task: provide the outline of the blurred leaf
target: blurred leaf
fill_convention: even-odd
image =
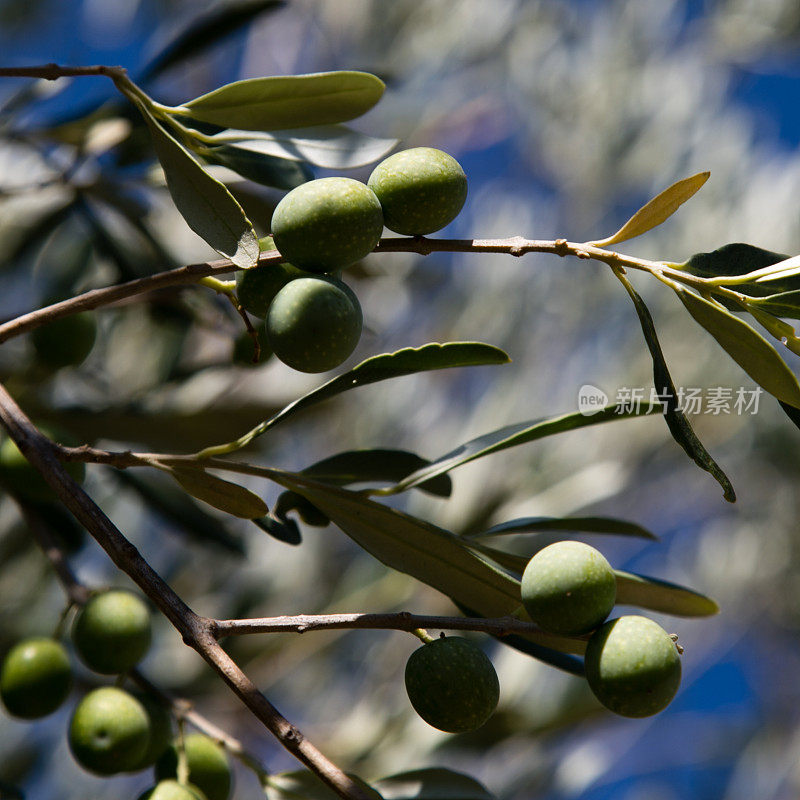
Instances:
[[[281,520],[275,518],[270,515],[267,515],[261,518],[257,518],[252,520],[259,528],[274,538],[285,543],[292,545],[299,545],[302,541],[302,536],[298,526],[295,520],[289,518]]]
[[[329,518],[324,514],[306,498],[288,489],[279,495],[273,507],[273,515],[282,521],[287,522],[287,514],[295,510],[304,523],[317,527],[326,527],[330,522]]]
[[[614,569],[617,580],[617,591],[616,604],[621,605],[632,605],[672,615],[686,617],[701,617],[714,615],[719,612],[719,605],[709,597],[682,586],[658,579]]]
[[[451,342],[443,344],[430,343],[418,348],[407,348],[388,354],[382,354],[365,360],[349,371],[333,379],[288,405],[274,416],[257,426],[234,442],[204,449],[201,453],[203,457],[228,452],[243,447],[274,426],[300,411],[351,389],[388,379],[422,372],[455,367],[489,365],[508,363],[510,359],[505,352],[494,346],[478,342]]]
[[[516,612],[521,606],[519,581],[499,570],[471,550],[455,535],[428,522],[372,501],[361,494],[319,483],[299,475],[276,472],[272,480],[305,496],[360,546],[387,566],[414,577],[452,598],[455,602],[467,605],[486,617],[502,617]],[[581,642],[547,634],[530,634],[531,640],[565,652],[581,652]]]
[[[0,800],[25,800],[25,795],[22,790],[18,787],[0,780]]]
[[[479,782],[465,774],[441,767],[431,767],[396,774],[374,781],[373,784],[385,800],[494,800],[494,796]]]
[[[693,318],[713,336],[724,349],[756,383],[778,399],[800,408],[800,387],[796,378],[775,349],[758,333],[746,323],[719,306],[676,285],[674,289]]]
[[[571,531],[635,536],[650,539],[657,539],[657,536],[645,528],[634,523],[620,519],[605,517],[583,517],[565,518],[543,517],[528,517],[508,521],[494,526],[475,535],[482,538],[493,536],[541,531]]]
[[[734,489],[728,477],[710,455],[695,433],[687,417],[678,406],[677,393],[662,352],[652,317],[645,303],[635,290],[629,280],[619,271],[615,271],[615,275],[623,285],[633,301],[653,364],[654,385],[664,409],[663,413],[669,430],[675,440],[697,465],[714,477],[723,489],[724,498],[730,502],[735,502],[736,498]]]
[[[226,145],[217,147],[205,148],[200,154],[204,160],[228,168],[244,178],[259,184],[286,190],[290,190],[314,178],[313,172],[302,162],[262,154],[232,145]]]
[[[270,775],[266,782],[265,791],[267,800],[339,800],[339,795],[320,781],[318,777],[309,771],[305,770],[294,771]],[[383,800],[382,796],[356,775],[347,775],[365,792],[367,796],[376,800]]]
[[[74,197],[65,203],[56,205],[56,207],[34,215],[30,219],[31,224],[15,237],[13,233],[3,236],[4,249],[0,263],[0,271],[15,267],[19,261],[41,246],[46,237],[70,218],[75,208],[75,201]]]
[[[144,106],[139,106],[150,129],[157,155],[165,174],[168,188],[177,208],[191,229],[222,255],[231,259],[235,265],[243,268],[255,265],[258,259],[259,249],[256,235],[243,210],[224,185],[210,176],[181,144],[166,132]]]
[[[301,474],[329,483],[344,485],[356,483],[386,481],[394,482],[431,463],[427,460],[409,451],[389,449],[372,449],[342,452],[318,462],[302,470]],[[452,482],[448,476],[440,476],[416,487],[442,497],[449,497],[452,490]]]
[[[337,71],[300,75],[254,78],[228,84],[180,105],[181,113],[188,113],[192,118],[229,128],[266,131],[343,122],[361,116],[379,101],[385,89],[383,82],[370,73],[354,71]]]
[[[113,472],[115,479],[122,485],[131,489],[154,511],[173,526],[184,532],[193,539],[203,543],[212,543],[238,555],[244,555],[244,548],[240,538],[232,534],[220,521],[203,511],[187,494],[171,484],[149,478],[144,473],[136,474],[130,470]]]
[[[759,297],[748,301],[748,308],[755,307],[779,317],[784,317],[796,319],[800,319],[800,290],[792,290]],[[739,291],[750,287],[740,287],[736,288]]]
[[[139,82],[150,80],[163,72],[168,68],[204,50],[240,27],[250,22],[261,13],[276,10],[285,5],[284,0],[226,0],[216,4],[197,17],[165,46],[137,73]]]
[[[710,172],[705,171],[694,175],[677,182],[652,199],[638,211],[614,234],[607,238],[592,242],[595,246],[604,247],[634,238],[661,224],[673,214],[676,210],[699,190],[710,176]]]
[[[779,400],[779,404],[783,410],[793,423],[800,429],[800,410],[791,405],[785,403]]]
[[[239,149],[290,160],[307,162],[320,167],[335,169],[349,169],[369,164],[383,157],[397,145],[398,140],[371,137],[342,125],[318,125],[313,127],[290,129],[274,132],[267,131],[260,133],[242,130],[226,130],[213,136],[213,140],[222,144],[234,145]]]
[[[232,483],[199,469],[179,468],[172,468],[168,471],[182,487],[192,496],[224,512],[240,518],[251,519],[260,518],[268,514],[268,507],[262,499],[249,490],[237,484]]]
[[[545,437],[611,421],[649,415],[656,412],[638,409],[620,412],[617,406],[607,406],[591,416],[578,412],[574,412],[551,418],[536,420],[529,420],[512,424],[470,440],[426,466],[414,472],[385,491],[395,493],[417,486],[420,483],[444,474],[473,460],[516,446],[540,439]]]

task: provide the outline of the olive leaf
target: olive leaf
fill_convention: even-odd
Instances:
[[[465,774],[441,767],[431,767],[399,773],[372,782],[373,786],[385,800],[494,800],[494,796],[478,781]]]
[[[254,439],[281,422],[300,411],[349,390],[387,379],[429,371],[455,367],[507,364],[511,360],[504,351],[492,345],[479,342],[449,342],[444,344],[429,343],[418,348],[405,348],[395,352],[371,357],[288,405],[276,414],[233,442],[207,448],[195,455],[201,458],[228,453],[246,446]]]
[[[689,617],[701,617],[714,615],[719,612],[719,606],[714,600],[700,593],[673,583],[650,577],[614,569],[617,581],[617,604],[640,607],[676,616]]]
[[[266,779],[264,787],[265,797],[269,800],[339,800],[339,795],[322,782],[315,774],[307,770],[297,770],[269,775]],[[348,774],[366,796],[372,800],[384,800],[378,792],[357,776]]]
[[[546,531],[567,531],[622,535],[653,539],[658,538],[655,534],[643,527],[634,523],[620,519],[605,517],[569,517],[565,518],[545,517],[525,517],[504,522],[478,533],[473,536],[482,538],[513,534]]]
[[[222,511],[237,517],[248,519],[260,518],[268,514],[268,507],[262,499],[246,488],[213,475],[201,469],[181,468],[169,468],[169,473],[190,495]]]
[[[800,408],[800,387],[794,375],[775,349],[756,331],[746,323],[715,303],[676,285],[672,287],[693,318],[712,335],[723,348],[756,383],[779,400]]]
[[[800,341],[793,326],[770,313],[762,310],[758,306],[747,303],[746,308],[752,316],[778,340],[792,352],[796,354],[800,355]]]
[[[723,489],[724,497],[728,502],[735,502],[736,498],[735,491],[728,477],[710,455],[695,433],[687,417],[678,406],[677,393],[666,363],[649,309],[626,277],[618,270],[614,270],[614,274],[623,285],[633,302],[653,363],[654,384],[663,405],[663,413],[669,430],[675,440],[695,463],[714,477]]]
[[[658,226],[671,216],[676,210],[699,190],[710,176],[710,172],[705,171],[679,181],[674,184],[653,198],[634,214],[616,233],[604,239],[591,242],[595,246],[604,247],[634,238]]]
[[[307,162],[323,168],[338,169],[349,169],[369,164],[383,157],[397,145],[398,140],[371,137],[343,125],[317,125],[313,127],[259,132],[240,130],[225,130],[210,137],[212,144],[230,145],[244,151],[296,161]]]
[[[553,435],[607,422],[658,413],[647,409],[621,410],[617,405],[605,407],[591,416],[578,412],[574,412],[556,417],[525,421],[509,425],[475,438],[463,444],[429,464],[415,471],[391,487],[381,490],[376,490],[375,494],[393,494],[408,490],[476,459],[513,447]]]
[[[313,178],[313,171],[304,163],[254,152],[232,145],[224,145],[216,147],[206,147],[199,151],[199,155],[207,162],[228,168],[244,178],[259,184],[286,190],[290,190]]]
[[[139,103],[139,107],[148,125],[156,152],[164,172],[168,188],[177,208],[191,229],[200,236],[213,248],[242,269],[257,264],[259,252],[258,240],[252,226],[241,207],[224,185],[209,175],[184,146],[166,132],[143,104]]]
[[[785,260],[788,256],[745,243],[737,242],[727,244],[712,251],[693,254],[684,264],[677,265],[679,269],[702,278],[712,278],[733,277],[738,279],[761,274],[765,269]],[[748,293],[751,287],[744,285],[741,290]]]
[[[171,110],[173,114],[188,115],[193,119],[229,128],[263,131],[297,128],[343,122],[361,116],[379,101],[385,89],[384,83],[373,74],[356,71],[336,71],[301,75],[254,78],[227,84]]]
[[[296,521],[290,518],[279,519],[269,515],[260,518],[256,518],[252,520],[260,529],[279,541],[295,546],[301,544],[302,540],[302,535]]]
[[[748,310],[754,307],[767,312],[778,317],[800,319],[800,290],[791,290],[767,295],[747,300],[747,306]],[[749,287],[737,287],[740,291]]]

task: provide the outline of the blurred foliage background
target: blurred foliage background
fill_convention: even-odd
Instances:
[[[620,248],[631,255],[678,262],[736,240],[791,254],[800,251],[800,113],[800,11],[793,0],[570,0],[305,0],[213,3],[179,0],[6,0],[0,3],[0,61],[6,66],[54,62],[121,64],[158,100],[174,104],[237,78],[343,69],[373,71],[388,84],[383,101],[354,126],[369,134],[445,149],[460,160],[471,182],[466,208],[443,236],[597,239],[614,231],[640,204],[680,177],[710,168],[709,184],[664,226]],[[603,712],[581,682],[496,643],[486,642],[501,680],[501,709],[476,733],[451,737],[429,728],[411,712],[402,684],[403,663],[416,644],[407,634],[363,631],[240,638],[230,649],[275,704],[334,760],[367,779],[431,764],[468,771],[502,799],[669,800],[680,798],[795,798],[800,790],[798,477],[798,432],[771,397],[762,396],[757,415],[699,414],[692,420],[700,437],[734,482],[740,500],[729,507],[714,482],[684,457],[659,418],[617,422],[509,451],[458,469],[452,500],[409,497],[406,508],[458,533],[525,515],[606,514],[633,519],[660,534],[660,542],[589,538],[617,566],[678,581],[715,596],[724,610],[711,620],[661,619],[685,646],[683,687],[671,707],[655,718],[631,721]],[[509,366],[408,377],[362,389],[308,412],[250,447],[249,460],[296,470],[339,450],[382,446],[409,449],[433,459],[470,437],[507,423],[574,410],[583,383],[601,387],[612,399],[624,387],[651,387],[651,363],[629,298],[602,265],[550,256],[372,255],[344,276],[361,298],[367,331],[353,360],[427,341],[477,338],[505,348],[514,360]],[[215,256],[184,224],[159,181],[142,125],[106,79],[0,82],[0,316],[8,319],[58,297]],[[54,370],[39,363],[26,336],[0,347],[0,375],[27,413],[76,439],[106,447],[183,452],[229,440],[320,381],[271,361],[254,369],[231,364],[232,347],[243,326],[230,307],[205,288],[165,291],[99,311],[97,342],[82,367]],[[303,528],[303,544],[295,548],[191,503],[188,511],[157,476],[89,467],[86,489],[196,611],[219,617],[346,611],[453,612],[447,599],[374,561],[333,528]],[[80,771],[68,755],[64,733],[69,710],[31,725],[0,717],[0,785],[19,784],[30,798],[132,798],[149,783],[144,775],[102,781]],[[0,645],[54,628],[64,597],[7,497],[0,500]],[[274,771],[296,766],[163,622],[144,671],[162,686],[195,700],[201,711],[242,740]],[[633,276],[650,307],[675,381],[679,387],[755,387],[663,287]],[[126,585],[99,548],[59,520],[81,578],[93,585]],[[238,179],[230,185],[261,235],[283,191]],[[254,776],[239,771],[236,799],[259,795]],[[513,546],[529,554],[551,539],[521,535]],[[285,188],[308,175],[276,176]],[[253,481],[271,504],[278,492]],[[347,173],[365,180],[370,167]],[[161,512],[146,505],[156,492]]]

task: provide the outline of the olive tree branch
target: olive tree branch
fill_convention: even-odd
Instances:
[[[272,705],[218,643],[213,633],[213,621],[197,615],[150,566],[144,558],[86,493],[72,479],[58,460],[58,448],[34,426],[4,387],[0,383],[0,422],[21,452],[40,473],[55,492],[63,504],[90,533],[118,567],[133,580],[180,633],[185,643],[197,651],[250,710],[276,737],[282,745],[340,796],[350,800],[369,800],[363,790],[324,755]]]

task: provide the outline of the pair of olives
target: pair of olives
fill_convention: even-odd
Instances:
[[[646,717],[663,710],[672,700],[680,684],[681,664],[675,642],[657,623],[643,616],[631,615],[605,622],[616,602],[616,578],[612,567],[598,550],[580,542],[562,541],[543,548],[529,562],[522,576],[521,593],[522,602],[531,619],[544,630],[556,634],[578,635],[592,632],[586,648],[584,663],[588,684],[600,702],[615,713],[629,717]]]
[[[250,268],[236,278],[239,301],[246,310],[265,319],[264,328],[269,347],[281,361],[300,371],[316,373],[335,368],[350,356],[359,341],[363,322],[361,307],[354,293],[341,280],[329,274],[351,265],[371,252],[380,240],[384,225],[393,231],[416,236],[439,230],[456,217],[465,202],[467,191],[466,176],[457,161],[444,152],[431,148],[414,148],[391,155],[376,167],[366,184],[344,177],[323,178],[305,183],[288,193],[276,207],[272,220],[272,241],[267,247],[276,247],[287,260],[284,264]]]

